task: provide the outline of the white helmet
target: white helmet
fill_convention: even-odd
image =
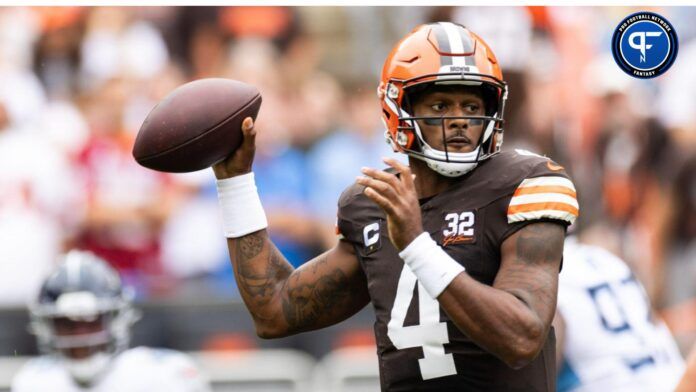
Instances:
[[[131,296],[123,290],[118,273],[103,260],[91,253],[80,251],[71,251],[64,256],[61,262],[43,283],[36,301],[30,305],[30,331],[36,335],[39,349],[44,354],[57,355],[65,364],[67,369],[77,383],[88,386],[106,372],[109,364],[116,354],[127,348],[130,337],[130,328],[140,316],[131,306]],[[63,328],[72,328],[80,324],[96,326],[86,332],[65,333]],[[77,357],[70,353],[75,350],[87,350],[88,354]]]

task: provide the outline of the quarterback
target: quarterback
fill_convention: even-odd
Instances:
[[[251,172],[256,134],[250,117],[243,122],[244,143],[230,158],[214,166],[226,237],[240,292],[254,320],[258,335],[267,338],[280,337],[339,323],[372,302],[376,314],[375,331],[382,389],[386,391],[420,390],[555,391],[555,340],[551,323],[554,315],[565,231],[578,215],[575,187],[561,166],[544,157],[525,151],[501,151],[507,87],[493,52],[482,39],[461,25],[446,22],[418,26],[395,46],[385,62],[378,91],[388,140],[396,151],[409,155],[409,166],[387,159],[388,170],[366,169],[338,200],[337,229],[340,238],[332,249],[294,270],[269,240],[266,220]]]

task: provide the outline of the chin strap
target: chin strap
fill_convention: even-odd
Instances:
[[[480,144],[474,151],[467,153],[445,153],[444,151],[436,150],[424,143],[423,150],[425,156],[421,159],[425,161],[429,168],[437,173],[447,177],[458,177],[472,171],[478,164],[481,148]],[[447,157],[451,160],[467,160],[472,162],[447,162]]]

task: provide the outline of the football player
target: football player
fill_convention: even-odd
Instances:
[[[558,339],[557,355],[559,376],[558,391],[673,391],[684,369],[684,363],[674,339],[665,324],[655,316],[643,286],[637,281],[629,268],[622,260],[600,247],[580,243],[572,237],[565,240],[563,271],[560,276],[557,313],[554,322]]]
[[[43,283],[36,302],[30,308],[31,323],[29,328],[36,335],[39,348],[44,355],[28,361],[13,379],[12,388],[13,392],[36,391],[77,392],[82,391],[108,392],[115,391],[176,391],[187,392],[210,391],[208,386],[189,357],[176,351],[142,347],[127,349],[131,327],[138,317],[138,313],[132,308],[129,297],[122,288],[118,273],[104,261],[89,252],[71,251],[65,255],[63,260]]]
[[[338,202],[338,242],[332,249],[294,270],[269,240],[265,215],[257,194],[252,169],[255,132],[250,117],[243,122],[244,143],[230,158],[214,166],[226,237],[240,292],[253,318],[259,337],[279,337],[328,326],[346,319],[371,302],[376,312],[375,330],[382,390],[422,390],[555,391],[555,339],[551,324],[554,316],[565,229],[579,215],[575,189],[563,168],[547,158],[525,151],[501,151],[504,107],[508,92],[495,56],[482,39],[461,25],[444,22],[418,26],[395,46],[385,62],[378,91],[387,130],[386,137],[396,151],[409,155],[409,167],[389,159],[386,172],[366,167],[356,183],[345,190]]]

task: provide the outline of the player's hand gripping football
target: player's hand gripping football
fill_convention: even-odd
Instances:
[[[383,171],[370,168],[363,168],[362,171],[365,177],[358,177],[357,182],[366,187],[364,191],[365,195],[381,207],[387,215],[387,223],[390,240],[399,251],[403,249],[423,232],[421,217],[421,213],[413,176],[409,167],[393,159],[385,158],[384,162],[398,171],[399,176]]]
[[[213,170],[217,179],[222,179],[242,175],[251,172],[255,149],[255,141],[256,133],[253,121],[251,117],[246,117],[242,123],[242,127],[243,141],[239,148],[236,149],[235,152],[224,160],[214,165]]]

